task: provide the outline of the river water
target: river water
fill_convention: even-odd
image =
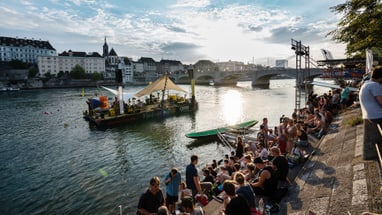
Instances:
[[[193,147],[192,140],[185,137],[186,133],[223,126],[253,119],[260,120],[268,116],[270,125],[277,125],[282,114],[290,116],[294,108],[295,80],[286,79],[284,80],[271,80],[270,89],[253,89],[249,83],[243,82],[234,87],[196,86],[196,98],[199,103],[199,110],[194,114],[140,123],[132,125],[103,130],[99,130],[89,125],[82,117],[82,111],[87,109],[86,98],[81,96],[81,89],[62,89],[28,90],[15,93],[0,93],[0,113],[1,117],[0,126],[0,214],[120,214],[120,206],[124,214],[134,214],[140,194],[147,188],[149,179],[157,174],[162,180],[172,167],[178,167],[184,179],[186,166],[190,161],[190,155],[195,154],[200,156],[199,170],[213,159],[219,159],[230,150],[216,142]],[[86,96],[91,97],[98,89],[85,89]],[[135,92],[143,87],[131,87],[128,91]],[[190,85],[180,85],[183,89],[190,90]],[[323,91],[328,89],[317,89]]]

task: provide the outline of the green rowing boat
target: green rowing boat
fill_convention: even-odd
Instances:
[[[217,137],[218,132],[223,133],[231,131],[234,132],[242,132],[257,124],[259,122],[256,120],[252,120],[230,126],[213,129],[197,132],[189,133],[185,135],[186,137],[195,139],[210,138]]]

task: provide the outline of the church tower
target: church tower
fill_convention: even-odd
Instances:
[[[106,36],[105,36],[103,48],[103,55],[101,56],[106,57],[108,56],[108,51],[109,53],[108,48],[108,46],[106,40]]]

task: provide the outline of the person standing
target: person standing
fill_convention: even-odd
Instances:
[[[198,164],[198,156],[196,155],[192,155],[191,158],[191,162],[186,168],[186,182],[187,188],[191,189],[192,190],[192,194],[193,198],[197,193],[202,194],[202,190],[201,188],[200,181],[199,177],[198,172],[195,165]]]
[[[361,87],[359,97],[361,107],[362,115],[362,119],[369,120],[382,126],[382,71],[382,67],[375,67],[371,73],[370,80],[366,81]]]
[[[245,147],[245,143],[243,141],[242,137],[238,136],[237,136],[236,140],[237,146],[235,153],[235,156],[239,159],[241,159],[243,155]]]
[[[175,213],[175,204],[178,200],[179,196],[179,187],[181,183],[181,175],[178,170],[178,169],[174,167],[174,168],[171,169],[170,174],[169,172],[165,178],[166,190],[166,205],[170,213],[173,214]]]
[[[340,101],[341,107],[342,109],[346,108],[348,99],[349,99],[349,94],[350,90],[348,85],[344,86],[344,88],[341,93],[341,97]]]
[[[151,178],[149,187],[146,192],[142,194],[139,200],[137,214],[140,215],[148,215],[153,213],[157,213],[159,208],[164,205],[164,199],[163,194],[160,188],[160,180],[157,176],[153,176],[155,177]]]
[[[278,127],[278,136],[277,140],[278,146],[279,147],[282,154],[286,154],[287,144],[288,140],[287,131],[287,127],[289,119],[287,117],[283,117],[282,122]]]
[[[264,125],[260,125],[260,129],[256,136],[257,136],[257,142],[260,144],[262,144],[267,147],[268,146],[267,137],[267,133],[268,131],[266,130]]]
[[[287,125],[286,130],[287,138],[287,142],[286,151],[287,153],[291,153],[292,148],[294,147],[295,143],[297,140],[297,129],[295,125],[295,121],[293,119],[289,119]]]
[[[262,121],[263,121],[261,125],[260,126],[262,125],[263,126],[265,131],[264,141],[267,145],[269,141],[269,132],[270,130],[268,126],[268,118],[266,117],[264,117]]]

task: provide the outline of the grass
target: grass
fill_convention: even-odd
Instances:
[[[359,116],[352,116],[346,120],[345,123],[347,125],[352,126],[350,127],[356,126],[362,123],[363,123],[363,119]]]

